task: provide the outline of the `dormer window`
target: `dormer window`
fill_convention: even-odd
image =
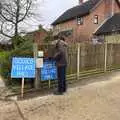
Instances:
[[[83,17],[77,17],[77,23],[78,25],[82,25],[83,23]]]
[[[94,18],[94,24],[98,24],[98,15],[95,15]]]

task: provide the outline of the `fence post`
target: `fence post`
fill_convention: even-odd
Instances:
[[[105,41],[105,50],[104,63],[104,72],[108,71],[107,70],[107,41]]]
[[[77,79],[79,80],[80,67],[80,43],[78,43],[77,50]]]
[[[36,67],[35,74],[35,78],[34,85],[37,90],[38,88],[38,83],[39,83],[38,79],[38,77],[39,79],[38,74],[39,76],[38,71]],[[38,48],[38,47],[36,43],[33,44],[34,55],[35,61],[36,61],[38,54],[37,56]]]
[[[113,51],[113,44],[111,44],[110,47],[110,70],[111,70],[113,66],[112,67],[113,63],[113,53],[112,55]]]

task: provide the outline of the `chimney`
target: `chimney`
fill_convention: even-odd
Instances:
[[[106,17],[108,18],[112,16],[113,16],[115,11],[114,12],[115,8],[115,0],[105,0],[105,7],[106,5],[105,9]]]
[[[81,5],[84,1],[85,0],[79,0],[79,5]]]
[[[115,0],[112,0],[112,13],[111,13],[113,17],[114,13],[115,5]]]

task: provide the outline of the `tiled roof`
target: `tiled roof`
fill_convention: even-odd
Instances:
[[[118,13],[116,14],[107,20],[95,33],[95,35],[108,34],[114,32],[120,31],[120,13]]]
[[[88,14],[89,14],[90,11],[93,7],[94,9],[94,6],[101,0],[90,0],[85,2],[81,5],[79,5],[72,8],[63,13],[60,17],[57,17],[59,18],[55,20],[52,24],[52,25],[56,25],[63,22],[73,19],[79,16],[79,17],[84,16]],[[120,4],[119,0],[116,0],[116,1],[118,4],[120,8]]]
[[[65,12],[56,20],[51,24],[54,25],[55,25],[66,21],[74,18],[78,16],[83,16],[89,13],[89,11],[100,1],[98,0],[90,0],[86,2],[81,5],[76,6],[70,9]]]

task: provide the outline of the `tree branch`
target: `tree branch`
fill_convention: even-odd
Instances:
[[[25,14],[24,15],[18,22],[20,22],[24,20],[28,14],[29,11],[31,7],[32,2],[28,0],[28,1]]]
[[[15,17],[15,14],[13,13],[13,11],[10,11],[9,7],[8,9],[5,8],[3,8],[4,11],[7,12],[9,15],[11,15],[12,17]],[[9,10],[8,9],[9,9]]]
[[[4,23],[1,24],[0,34],[1,34],[9,38],[12,38],[12,36],[8,35],[7,34],[3,32],[3,27]]]
[[[10,19],[9,19],[3,15],[2,11],[1,10],[0,15],[4,20],[5,20],[14,24],[16,23],[12,20]]]
[[[33,2],[34,4],[33,0],[11,0],[9,1],[10,2],[6,1],[0,4],[2,4],[2,5],[0,13],[0,23],[4,23],[1,25],[0,26],[1,27],[0,34],[1,34],[7,37],[12,38],[14,36],[16,36],[20,34],[19,31],[21,30],[19,30],[20,28],[19,23],[24,22],[25,19],[30,17],[32,16],[30,12],[32,11],[31,7],[34,5]],[[6,28],[5,28],[6,23],[9,23],[14,26],[12,33],[11,31],[8,31],[8,34],[6,30],[8,29]],[[11,35],[8,35],[9,34]]]

